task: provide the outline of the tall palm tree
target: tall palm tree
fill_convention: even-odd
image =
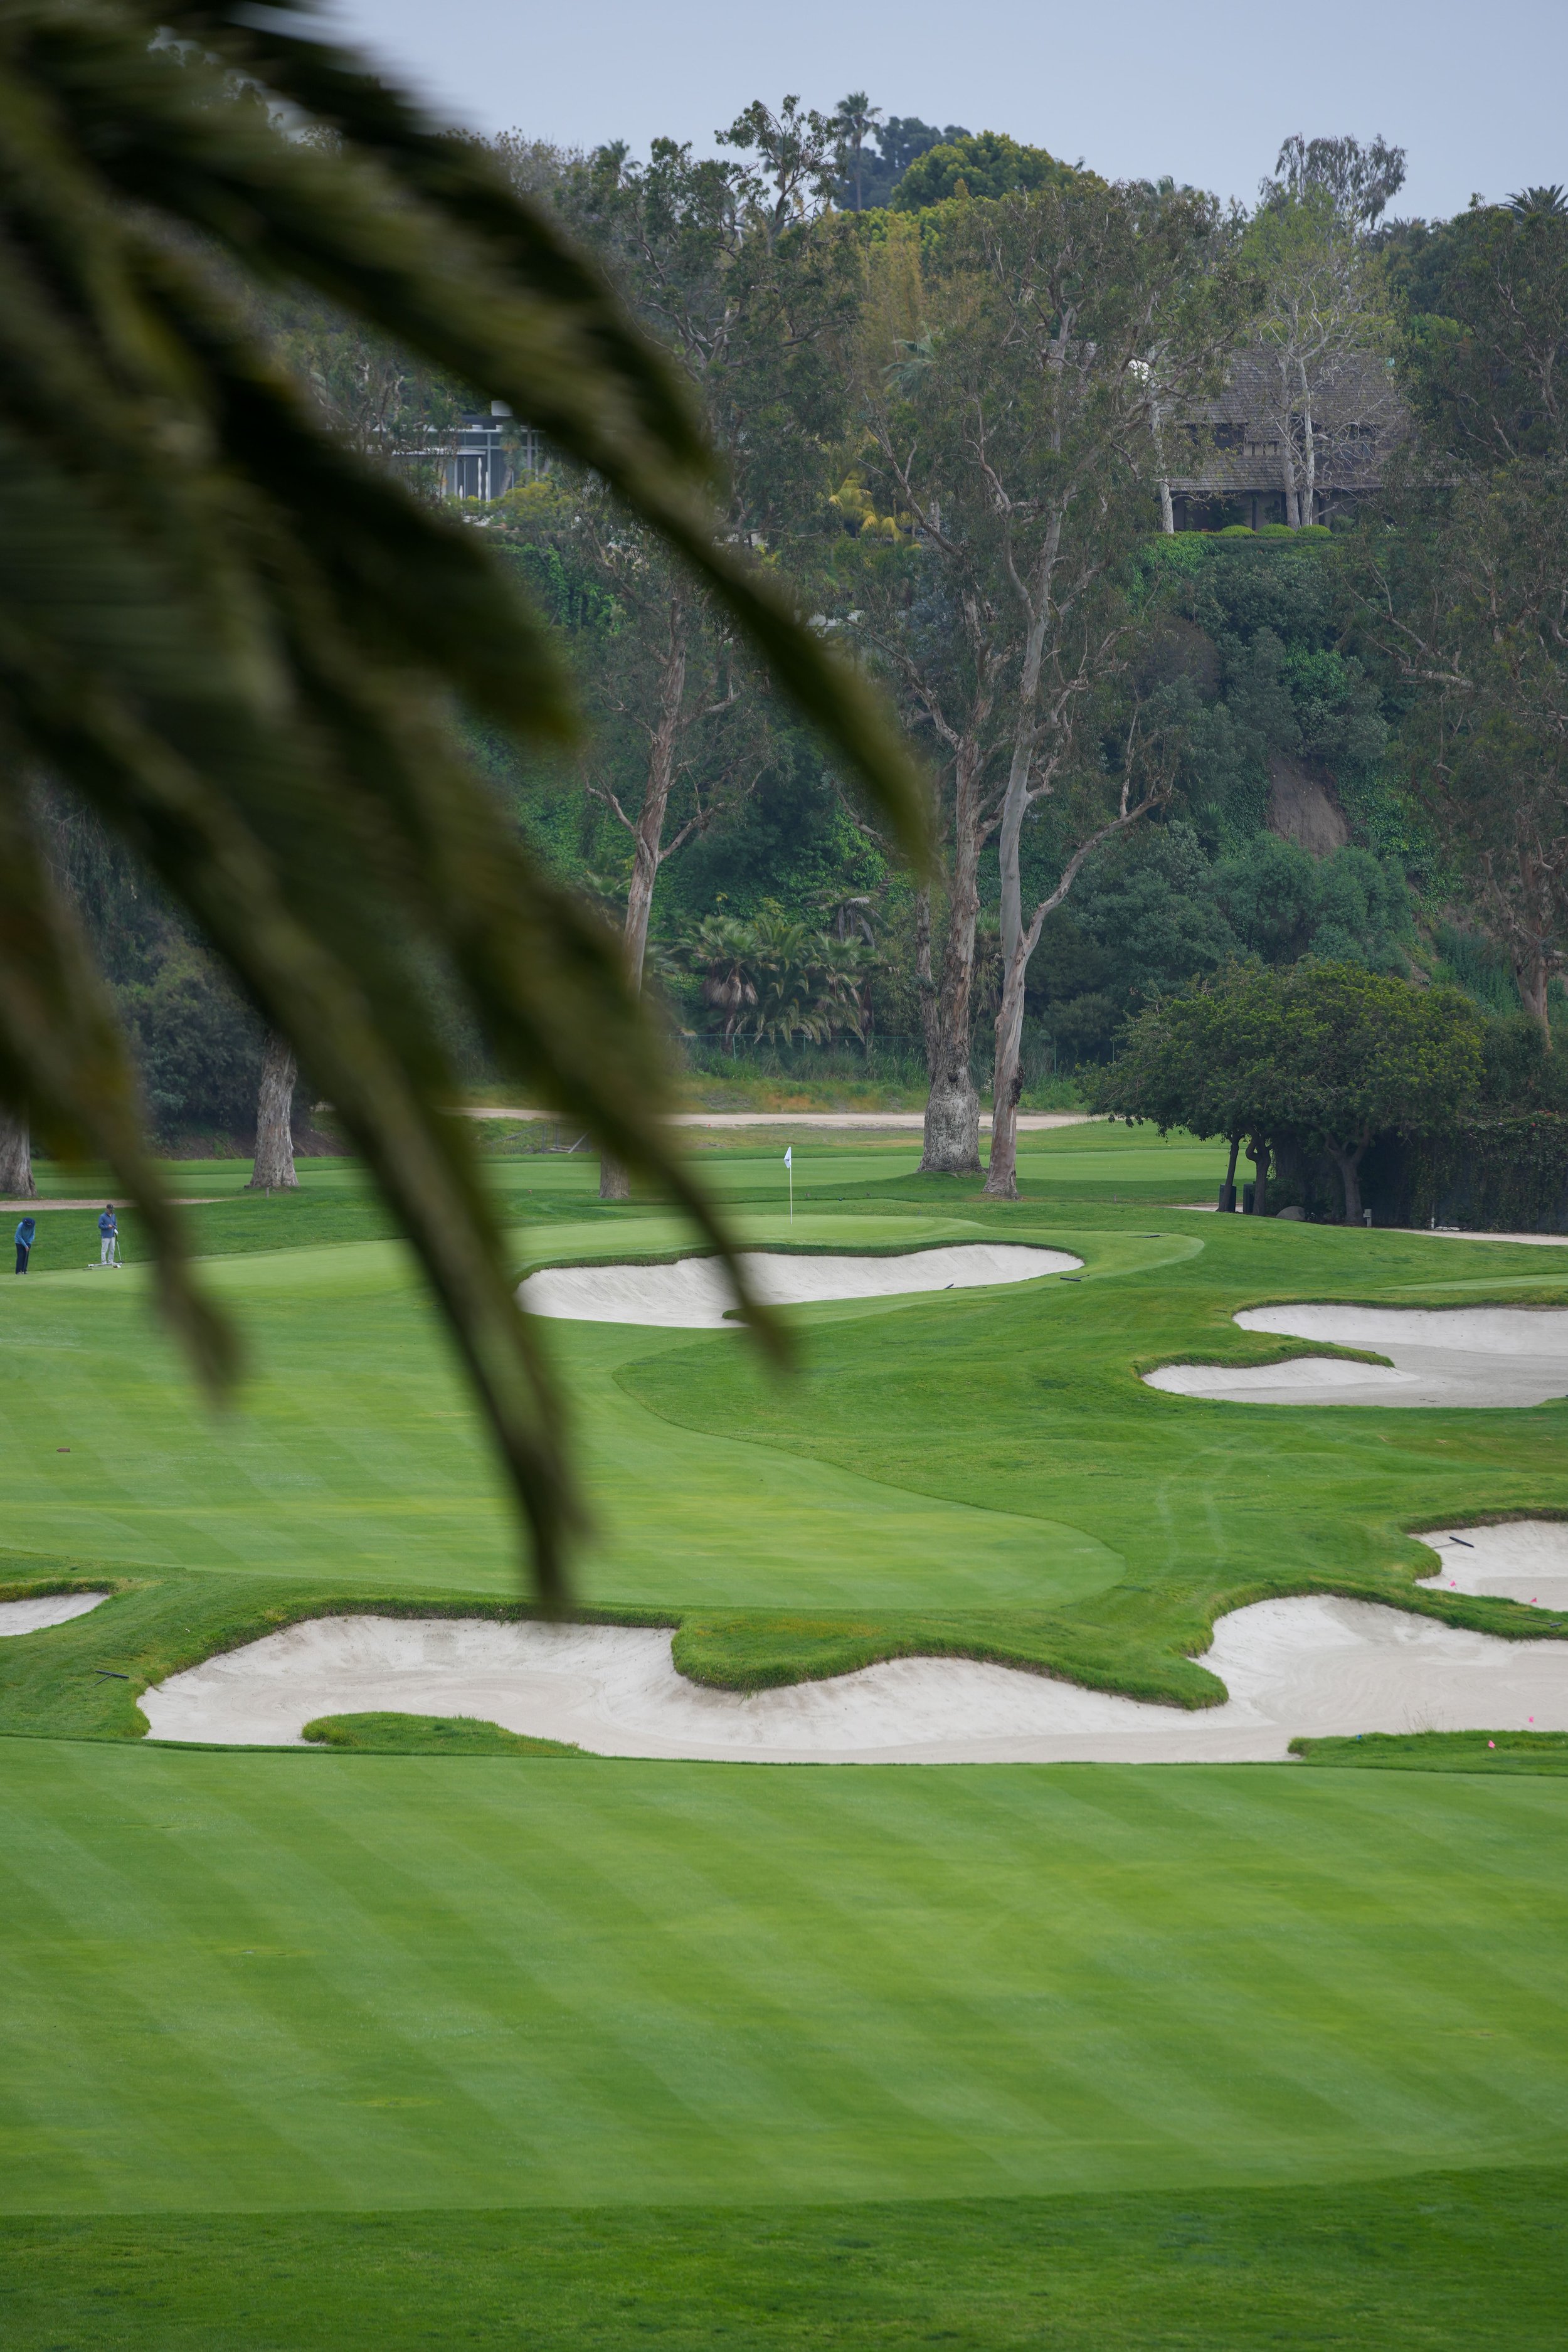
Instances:
[[[208,1378],[229,1375],[235,1342],[191,1277],[178,1223],[150,1158],[125,1046],[70,911],[51,885],[36,810],[37,779],[61,781],[123,838],[200,927],[270,1027],[304,1056],[417,1251],[470,1370],[529,1523],[540,1590],[556,1592],[573,1511],[556,1406],[483,1192],[442,1039],[445,1005],[466,1005],[500,1066],[663,1188],[721,1243],[711,1209],[659,1130],[656,1043],[604,929],[533,866],[462,751],[453,718],[462,709],[527,737],[570,738],[574,716],[547,640],[482,543],[333,440],[249,326],[249,286],[301,284],[528,420],[600,476],[717,593],[762,656],[913,841],[917,802],[881,714],[710,525],[710,456],[679,384],[544,214],[514,195],[479,147],[434,130],[413,102],[328,40],[300,0],[252,9],[242,0],[0,0],[0,1097],[54,1144],[100,1153],[149,1222],[163,1304]]]

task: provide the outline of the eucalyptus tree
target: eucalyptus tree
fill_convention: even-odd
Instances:
[[[1298,132],[1282,142],[1273,175],[1261,184],[1260,194],[1265,205],[1303,203],[1319,194],[1326,198],[1341,218],[1355,230],[1373,231],[1405,179],[1405,151],[1386,142],[1381,134],[1364,143],[1350,136],[1307,138]]]
[[[127,1049],[71,912],[52,882],[30,786],[40,772],[81,798],[198,927],[263,1018],[303,1055],[414,1245],[452,1329],[531,1528],[540,1586],[558,1591],[572,1506],[557,1405],[454,1096],[443,1022],[454,1003],[473,1017],[500,1067],[652,1176],[723,1244],[712,1209],[660,1128],[658,1045],[603,928],[535,867],[463,751],[455,715],[465,709],[519,739],[570,740],[576,719],[550,642],[477,533],[440,516],[338,442],[258,335],[237,286],[298,284],[531,423],[602,478],[694,572],[889,808],[914,814],[902,754],[877,710],[714,523],[711,451],[687,392],[545,212],[521,199],[474,144],[445,136],[303,11],[224,0],[14,0],[0,54],[0,1092],[53,1143],[99,1154],[147,1220],[165,1307],[210,1377],[233,1369],[233,1339],[192,1277],[180,1223],[147,1148]]]
[[[1364,148],[1352,139],[1303,141],[1296,136],[1282,146],[1274,177],[1262,183],[1260,205],[1246,234],[1244,250],[1263,294],[1256,331],[1264,403],[1255,423],[1278,453],[1286,521],[1293,529],[1317,522],[1320,472],[1342,473],[1371,446],[1386,447],[1403,425],[1402,403],[1391,371],[1394,323],[1382,260],[1366,235],[1404,177],[1404,154],[1379,139]]]
[[[588,479],[536,482],[508,499],[491,525],[498,545],[530,559],[547,551],[595,591],[593,618],[569,639],[589,731],[577,759],[584,789],[625,838],[625,896],[617,913],[626,982],[634,995],[642,992],[656,888],[664,866],[753,790],[772,754],[773,715],[765,682],[726,612],[668,554],[658,537]],[[600,1157],[600,1197],[612,1201],[630,1197],[627,1168],[607,1152]]]
[[[726,463],[727,529],[735,543],[772,552],[825,491],[823,451],[837,429],[844,394],[824,340],[835,311],[831,252],[817,253],[810,227],[831,189],[829,128],[791,99],[775,113],[757,101],[725,135],[725,142],[756,160],[694,159],[688,145],[657,140],[646,164],[610,145],[560,175],[555,199],[573,226],[597,252],[627,302],[686,375]],[[631,987],[640,990],[655,888],[662,864],[755,783],[768,761],[773,713],[763,678],[720,600],[681,573],[656,536],[615,501],[592,490],[569,501],[575,544],[616,603],[620,624],[596,650],[591,700],[602,723],[587,762],[588,787],[629,836],[631,854],[622,944]],[[636,788],[617,790],[601,753],[629,732],[642,746]],[[601,1196],[626,1197],[626,1170],[609,1154],[601,1160]]]
[[[946,936],[928,995],[931,1086],[921,1167],[933,1173],[978,1169],[978,1096],[971,1071],[971,1031],[982,852],[996,839],[1003,977],[994,1055],[991,1189],[1010,1196],[1026,970],[1042,928],[1096,845],[1130,828],[1169,795],[1163,750],[1121,709],[1129,647],[1148,613],[1132,557],[1158,520],[1158,408],[1211,387],[1246,309],[1227,236],[1210,200],[1192,194],[1110,186],[1087,173],[1065,173],[1037,190],[945,205],[870,247],[861,357],[865,486],[891,527],[887,541],[867,541],[840,593],[841,617],[892,682],[931,757],[944,811]],[[1047,885],[1025,912],[1026,844],[1041,808],[1050,814]]]

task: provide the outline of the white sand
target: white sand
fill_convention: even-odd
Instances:
[[[322,1715],[378,1711],[472,1716],[612,1756],[779,1762],[1209,1761],[1283,1759],[1291,1736],[1437,1728],[1568,1728],[1568,1642],[1510,1643],[1373,1604],[1309,1596],[1260,1602],[1224,1618],[1205,1660],[1231,1694],[1223,1706],[1194,1713],[1098,1693],[1011,1668],[956,1659],[912,1658],[748,1697],[702,1688],[676,1673],[666,1630],[360,1617],[314,1619],[174,1676],[139,1702],[157,1738],[231,1743],[296,1743],[305,1722]]]
[[[0,1637],[25,1635],[71,1621],[92,1611],[110,1596],[107,1592],[76,1593],[49,1595],[0,1602]]]
[[[916,1294],[1027,1281],[1079,1267],[1082,1260],[1064,1253],[1015,1244],[961,1244],[879,1258],[744,1252],[740,1261],[759,1297],[775,1306]],[[518,1295],[523,1307],[541,1316],[674,1328],[723,1328],[725,1315],[737,1303],[721,1260],[689,1256],[667,1265],[605,1265],[542,1269],[524,1279]]]
[[[1489,1307],[1435,1310],[1302,1304],[1243,1311],[1233,1318],[1240,1328],[1375,1351],[1392,1360],[1388,1367],[1319,1359],[1298,1359],[1268,1367],[1169,1365],[1144,1376],[1148,1385],[1176,1394],[1234,1402],[1383,1405],[1400,1407],[1529,1407],[1568,1395],[1568,1309]]]
[[[678,1127],[725,1129],[758,1127],[810,1129],[838,1129],[851,1132],[884,1129],[905,1131],[924,1129],[923,1112],[845,1111],[825,1112],[700,1111],[669,1115],[665,1123]],[[1016,1120],[1018,1132],[1038,1132],[1091,1122],[1092,1114],[1059,1113],[1020,1113]],[[561,1114],[520,1107],[463,1108],[461,1115],[480,1118],[560,1121]],[[992,1115],[981,1112],[981,1129],[989,1130]]]
[[[1568,1523],[1526,1520],[1494,1526],[1424,1531],[1420,1538],[1440,1553],[1445,1564],[1437,1575],[1424,1580],[1435,1589],[1510,1599],[1568,1612]]]

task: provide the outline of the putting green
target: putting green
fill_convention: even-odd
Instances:
[[[308,1578],[325,1588],[412,1586],[489,1593],[516,1590],[515,1538],[490,1459],[405,1252],[390,1242],[213,1259],[206,1279],[241,1323],[255,1366],[237,1410],[216,1417],[194,1395],[184,1366],[152,1323],[143,1271],[55,1275],[0,1294],[0,1496],[10,1546],[126,1567],[181,1567]],[[1116,1582],[1121,1557],[1068,1522],[980,1510],[881,1485],[828,1465],[803,1477],[798,1461],[739,1441],[675,1430],[626,1396],[614,1376],[626,1358],[690,1335],[554,1324],[549,1331],[580,1411],[596,1531],[579,1579],[584,1598],[605,1601],[865,1609],[974,1605],[1051,1607]],[[982,1228],[954,1217],[739,1215],[742,1237],[764,1244],[875,1250],[968,1238]],[[689,1247],[689,1229],[652,1213],[635,1220],[552,1227],[547,1254],[570,1258]],[[521,1265],[545,1254],[518,1236]],[[733,1351],[747,1344],[740,1332],[716,1336]]]
[[[195,1753],[16,1739],[0,1743],[5,2058],[0,2206],[58,2212],[712,2202],[731,2205],[1335,2181],[1434,2167],[1562,2161],[1568,2147],[1568,2037],[1561,1955],[1568,1930],[1568,1808],[1553,1782],[1272,1769],[860,1770]]]

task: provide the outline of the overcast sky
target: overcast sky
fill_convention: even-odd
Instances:
[[[1236,0],[981,0],[967,6],[921,0],[793,0],[784,7],[745,0],[468,0],[461,8],[433,7],[428,0],[335,0],[336,20],[423,90],[441,119],[587,146],[622,137],[639,153],[660,132],[712,151],[712,133],[757,95],[775,103],[788,90],[826,110],[850,89],[865,89],[884,111],[1003,131],[1115,177],[1163,173],[1250,201],[1286,133],[1383,135],[1408,150],[1408,184],[1394,209],[1435,217],[1527,184],[1568,181],[1568,0],[1380,0],[1243,6]]]

